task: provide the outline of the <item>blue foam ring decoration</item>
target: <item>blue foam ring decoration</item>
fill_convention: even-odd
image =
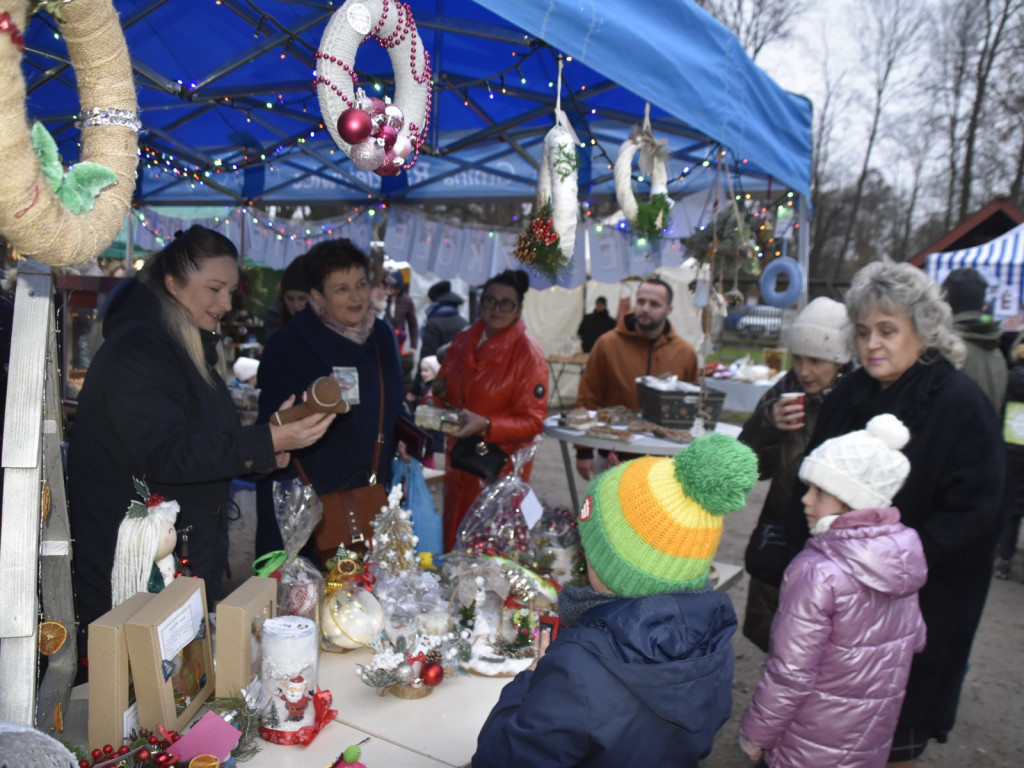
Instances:
[[[791,306],[800,298],[803,288],[804,279],[802,269],[797,261],[790,257],[781,257],[772,261],[762,272],[759,283],[763,302],[770,306],[778,308],[786,308]],[[783,293],[776,290],[776,279],[782,275],[786,275],[789,279],[788,287]]]

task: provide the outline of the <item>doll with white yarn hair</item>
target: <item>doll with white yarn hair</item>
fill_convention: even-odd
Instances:
[[[133,500],[130,504],[125,518],[119,526],[112,576],[112,606],[117,606],[138,592],[159,592],[174,578],[176,563],[173,553],[177,540],[175,525],[180,508],[176,501],[164,499],[158,495],[150,494],[144,481],[135,480],[136,488],[144,501]]]

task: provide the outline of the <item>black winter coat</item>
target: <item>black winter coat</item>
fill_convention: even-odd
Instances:
[[[420,359],[437,354],[438,349],[452,341],[457,333],[468,325],[468,321],[459,313],[459,307],[463,302],[462,297],[455,293],[449,292],[441,296],[428,308],[426,313],[427,319],[422,331],[422,345],[420,355]]]
[[[919,735],[944,742],[954,723],[957,704],[973,638],[979,622],[992,575],[994,550],[1004,521],[1003,491],[1005,470],[1004,448],[996,415],[980,387],[931,350],[931,363],[917,363],[886,390],[860,368],[842,379],[822,406],[808,452],[829,438],[864,428],[873,415],[893,413],[908,427],[912,438],[903,451],[912,466],[906,483],[894,499],[904,523],[920,534],[928,566],[928,581],[920,592],[920,604],[927,627],[927,646],[915,658],[898,726],[915,728]],[[803,484],[798,484],[795,500],[803,496]],[[794,503],[793,516],[804,514]]]
[[[240,427],[234,404],[222,379],[213,371],[213,387],[206,383],[185,352],[161,325],[158,298],[145,286],[133,281],[123,288],[116,309],[111,309],[104,323],[106,339],[91,362],[80,397],[68,449],[68,482],[78,619],[82,628],[111,608],[111,577],[118,528],[132,500],[138,498],[132,478],[144,479],[152,492],[179,503],[178,529],[194,526],[189,538],[190,571],[205,579],[209,609],[220,596],[220,580],[226,566],[228,549],[226,509],[232,477],[272,468],[276,464],[268,425]],[[216,337],[206,332],[207,361],[216,360]]]

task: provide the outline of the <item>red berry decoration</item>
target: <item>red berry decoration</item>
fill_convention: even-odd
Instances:
[[[420,676],[425,684],[432,687],[438,685],[444,679],[444,671],[440,664],[432,662],[428,662],[423,664],[420,671]]]
[[[144,762],[149,760],[151,756],[151,751],[145,748],[141,748],[135,755],[135,758],[140,761]]]
[[[99,759],[103,756],[103,751],[98,748],[92,749],[91,755],[95,761]]]
[[[88,760],[83,759],[78,762],[79,768],[90,768],[90,764]]]
[[[102,750],[104,755],[112,755],[114,750],[112,745],[106,743]]]
[[[148,743],[151,745],[155,745],[159,743],[159,740],[157,736],[153,735],[151,735],[148,739]]]
[[[348,108],[339,116],[337,126],[338,132],[342,139],[350,144],[358,144],[369,137],[373,126],[370,114],[360,109]]]
[[[127,754],[130,750],[130,747],[127,745],[122,745],[118,752],[119,755],[123,755]]]

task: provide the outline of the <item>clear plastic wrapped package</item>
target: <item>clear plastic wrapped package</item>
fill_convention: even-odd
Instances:
[[[275,574],[278,579],[278,610],[280,615],[302,616],[319,623],[319,607],[325,594],[325,581],[319,569],[311,562],[298,554],[309,538],[322,515],[322,507],[318,497],[311,487],[296,479],[288,482],[275,482],[273,488],[274,506],[284,546],[283,557],[284,561]]]

